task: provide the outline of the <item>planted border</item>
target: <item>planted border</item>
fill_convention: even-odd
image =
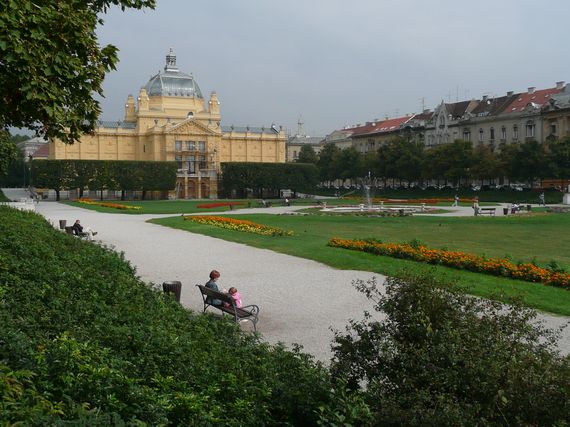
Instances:
[[[458,251],[450,251],[438,249],[432,249],[422,245],[387,243],[368,240],[352,240],[337,238],[333,238],[328,241],[328,246],[360,251],[374,254],[447,266],[453,268],[477,272],[527,281],[541,283],[566,289],[570,289],[570,273],[543,268],[530,263],[515,264],[505,258],[489,258]]]
[[[200,208],[205,208],[205,209],[221,207],[230,207],[244,205],[244,203],[242,202],[218,202],[214,203],[200,204],[195,207]]]
[[[201,224],[210,225],[231,230],[269,236],[291,236],[295,233],[285,230],[275,227],[271,227],[250,221],[246,220],[241,220],[217,216],[184,216],[184,220],[196,222]]]
[[[143,208],[140,206],[133,206],[127,205],[111,202],[97,202],[90,199],[85,198],[81,198],[76,201],[81,204],[94,205],[104,207],[117,209],[122,210],[140,210]]]

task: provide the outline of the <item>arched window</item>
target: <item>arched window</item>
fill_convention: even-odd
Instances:
[[[484,132],[484,131],[481,127],[479,130],[479,142],[483,142]]]

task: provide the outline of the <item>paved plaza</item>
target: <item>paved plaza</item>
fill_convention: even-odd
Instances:
[[[237,287],[242,295],[245,304],[251,303],[259,305],[261,309],[258,330],[269,343],[301,344],[305,351],[324,361],[328,361],[330,357],[331,328],[342,330],[350,318],[361,319],[364,310],[368,310],[372,307],[365,297],[356,291],[351,284],[354,279],[368,279],[375,276],[382,282],[383,277],[369,272],[338,270],[313,261],[157,225],[144,221],[161,215],[104,214],[55,202],[41,202],[36,207],[37,212],[44,215],[55,227],[59,219],[65,219],[70,223],[76,219],[98,231],[97,239],[102,243],[123,252],[125,256],[137,269],[137,274],[145,281],[160,285],[163,281],[178,280],[182,282],[181,304],[193,310],[202,311],[201,295],[194,285],[206,283],[210,270],[217,269],[222,273],[219,282],[222,288]],[[270,213],[281,213],[296,207],[276,207],[265,209],[248,209],[233,211],[232,214],[257,212]],[[542,314],[541,318],[551,327],[557,327],[569,321],[566,317]],[[566,328],[559,345],[563,352],[570,353],[570,328]],[[466,215],[471,208],[457,208],[457,215]],[[242,329],[250,329],[249,325],[243,324]]]

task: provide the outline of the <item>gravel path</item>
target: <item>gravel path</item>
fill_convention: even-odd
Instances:
[[[158,284],[168,280],[180,280],[182,284],[182,305],[197,311],[202,309],[201,296],[193,285],[206,283],[210,270],[217,269],[222,273],[218,284],[225,288],[236,286],[242,295],[245,304],[252,303],[258,304],[261,309],[258,330],[269,343],[301,344],[308,353],[325,362],[330,359],[331,328],[342,330],[350,318],[360,319],[364,310],[370,309],[370,303],[351,286],[354,279],[368,279],[375,276],[381,281],[384,277],[369,272],[338,270],[316,262],[201,235],[173,229],[145,222],[148,218],[172,215],[141,215],[105,214],[52,202],[41,202],[36,209],[56,226],[61,218],[71,223],[79,217],[82,223],[98,231],[97,238],[102,242],[124,252],[127,259],[136,266],[138,275],[145,281]],[[569,321],[565,316],[541,315],[547,326],[557,327]],[[278,207],[266,209],[243,209],[231,213],[274,212],[284,212],[295,208]],[[566,328],[559,344],[563,353],[570,353],[570,328]],[[249,328],[247,321],[242,328]]]

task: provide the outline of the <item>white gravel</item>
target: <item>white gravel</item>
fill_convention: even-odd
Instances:
[[[137,269],[138,275],[145,281],[160,284],[164,281],[177,280],[182,282],[182,304],[193,310],[202,311],[201,295],[194,285],[206,283],[210,270],[216,269],[221,272],[220,287],[227,288],[234,285],[242,295],[244,304],[258,304],[261,310],[258,330],[269,343],[301,344],[306,352],[325,362],[330,359],[331,328],[342,330],[350,318],[361,319],[364,310],[370,309],[371,305],[364,296],[356,291],[351,284],[354,279],[367,280],[375,275],[381,282],[384,277],[370,272],[338,270],[313,261],[148,223],[147,219],[161,215],[104,214],[89,210],[77,208],[54,202],[41,202],[36,209],[56,226],[59,219],[66,219],[70,224],[76,219],[98,231],[97,239],[123,253]],[[550,327],[557,327],[569,321],[566,317],[541,314],[541,318]],[[560,348],[565,353],[570,353],[570,328],[566,328],[560,342]],[[246,211],[279,212],[295,209],[284,207]],[[241,328],[251,329],[246,321]],[[246,209],[231,213],[245,213]]]

